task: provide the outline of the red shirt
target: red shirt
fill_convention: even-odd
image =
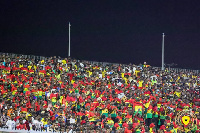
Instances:
[[[21,107],[21,112],[27,112],[27,108],[25,107],[26,108]]]
[[[4,69],[5,67],[6,66],[2,65],[1,64],[0,69]]]
[[[81,116],[86,115],[84,113],[80,112],[78,112],[77,115]]]
[[[20,124],[15,127],[19,130],[25,129],[26,130],[27,130],[26,125],[27,124]]]
[[[86,122],[87,121],[83,120],[81,121],[81,125],[85,124]]]
[[[132,133],[132,131],[127,128],[126,127],[124,133]]]
[[[70,77],[70,82],[73,78],[74,74],[70,73],[66,74]]]
[[[116,130],[119,126],[118,122],[117,124],[116,122],[114,125],[116,128]]]
[[[20,117],[21,116],[18,116],[14,118],[15,123]]]
[[[126,123],[127,122],[123,123],[122,127],[127,127],[128,129],[129,125]]]

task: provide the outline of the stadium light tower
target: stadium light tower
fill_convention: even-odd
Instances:
[[[162,70],[164,70],[164,36],[165,36],[163,32],[162,39]]]
[[[69,21],[69,44],[68,53],[68,57],[70,57],[70,26],[71,26]]]

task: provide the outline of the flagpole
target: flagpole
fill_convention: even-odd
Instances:
[[[68,57],[70,57],[70,26],[71,26],[69,21],[69,44],[68,53]]]
[[[162,70],[164,70],[164,36],[165,36],[163,32],[162,41]]]

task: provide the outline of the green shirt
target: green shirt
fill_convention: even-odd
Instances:
[[[147,113],[147,118],[152,118],[153,116],[153,114],[151,113]]]
[[[167,116],[160,115],[160,119],[165,119],[166,117]]]

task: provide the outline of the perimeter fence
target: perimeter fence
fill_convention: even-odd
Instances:
[[[33,55],[16,54],[12,53],[4,53],[0,52],[0,55],[4,55],[9,56],[13,58],[17,56],[18,57],[20,58],[23,57],[27,59],[31,59],[32,61],[32,59],[37,60],[44,60],[50,58],[50,57],[39,56]],[[177,68],[169,67],[167,68],[169,71],[182,72],[192,72],[196,74],[199,74],[200,70],[187,69]],[[118,63],[113,63],[105,62],[89,61],[85,61],[91,64],[101,65],[105,66],[108,65],[121,65]],[[156,69],[161,70],[161,67],[156,67],[152,66],[152,68]],[[63,59],[65,58],[60,58]],[[81,60],[84,61],[86,60]],[[80,61],[79,59],[78,61]]]

